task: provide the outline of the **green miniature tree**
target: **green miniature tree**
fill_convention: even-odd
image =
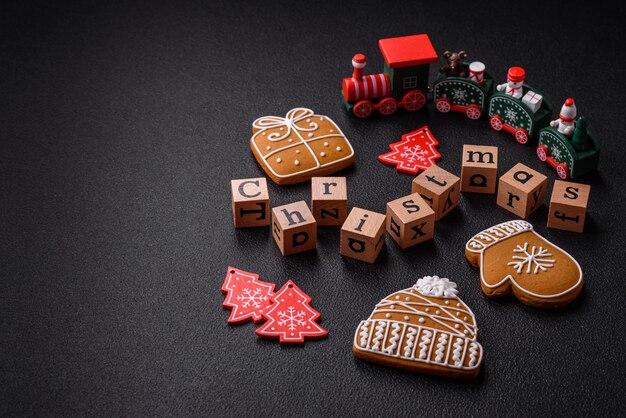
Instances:
[[[576,122],[575,126],[575,130],[572,139],[572,144],[577,151],[585,151],[588,147],[588,136],[586,120],[584,116],[580,116]]]

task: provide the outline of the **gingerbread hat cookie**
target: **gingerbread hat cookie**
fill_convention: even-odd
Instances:
[[[477,328],[475,318],[471,310],[458,298],[456,284],[448,279],[435,276],[424,276],[413,287],[399,291],[388,296],[378,303],[368,319],[361,322],[356,330],[353,346],[353,354],[360,359],[384,365],[425,373],[458,378],[473,378],[478,375],[483,353],[483,349],[477,341]]]
[[[284,185],[305,182],[315,176],[325,176],[350,166],[354,160],[354,151],[351,145],[339,127],[328,117],[314,114],[312,110],[305,108],[294,108],[287,113],[285,117],[269,116],[259,118],[253,122],[253,135],[250,141],[252,151],[256,159],[268,176],[277,184]]]
[[[514,220],[496,225],[477,234],[468,241],[465,248],[465,255],[471,264],[480,268],[481,284],[482,291],[486,296],[496,298],[512,293],[521,302],[535,307],[548,308],[560,307],[574,300],[583,288],[583,276],[580,266],[572,256],[536,233],[530,223],[520,220]]]

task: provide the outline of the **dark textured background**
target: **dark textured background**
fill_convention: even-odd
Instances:
[[[0,325],[0,414],[5,415],[360,415],[613,415],[625,413],[624,203],[624,71],[616,64],[624,55],[623,11],[543,2],[518,2],[518,7],[438,2],[358,2],[335,4],[224,1],[174,5],[100,2],[100,6],[2,3],[0,14]],[[441,115],[432,110],[356,121],[341,108],[340,79],[351,74],[351,55],[361,51],[369,57],[368,73],[381,71],[378,38],[428,32],[437,51],[467,49],[470,58],[483,61],[499,83],[510,65],[524,65],[529,82],[542,90],[558,111],[564,98],[573,96],[602,147],[601,170],[581,181],[593,185],[585,234],[546,229],[546,206],[528,218],[539,233],[570,252],[584,268],[586,290],[574,304],[556,312],[534,310],[513,300],[491,301],[481,295],[477,273],[462,255],[465,241],[478,230],[515,217],[495,204],[495,196],[463,194],[459,209],[438,223],[434,241],[401,252],[391,239],[374,266],[339,256],[338,228],[321,228],[316,251],[283,259],[266,228],[235,231],[231,223],[229,179],[261,176],[248,145],[252,120],[263,115],[280,115],[301,104],[333,118],[354,143],[357,165],[347,172],[350,205],[383,212],[386,202],[408,193],[411,178],[375,161],[400,135],[428,123],[440,141],[441,167],[459,174],[462,143],[499,145],[501,174],[520,161],[549,176],[549,194],[556,175],[535,157],[534,148],[517,145],[510,135],[492,132],[486,121],[472,122],[459,114]],[[356,360],[350,350],[355,327],[383,296],[408,286],[427,273],[445,276],[457,281],[462,299],[475,311],[485,352],[482,374],[475,382],[457,382],[376,366]],[[291,348],[254,336],[255,325],[227,326],[220,289],[228,264],[257,273],[280,286],[290,278],[311,295],[330,337]],[[269,185],[273,206],[309,198],[309,186],[280,187]]]

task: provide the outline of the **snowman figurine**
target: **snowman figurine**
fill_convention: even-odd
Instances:
[[[507,78],[507,83],[501,84],[497,86],[497,91],[505,91],[505,94],[512,96],[515,98],[520,99],[522,98],[523,94],[522,88],[525,77],[525,70],[520,67],[512,67],[508,69]]]
[[[573,134],[575,127],[575,121],[577,117],[577,112],[575,104],[573,98],[567,98],[564,103],[559,114],[559,118],[550,122],[550,126],[558,129],[556,130],[566,136],[570,136]]]

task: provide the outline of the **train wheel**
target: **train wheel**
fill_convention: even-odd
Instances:
[[[479,106],[475,105],[471,105],[467,108],[466,112],[466,116],[471,119],[475,120],[479,119],[482,115],[482,111]]]
[[[373,104],[367,100],[363,100],[358,102],[354,105],[354,106],[352,110],[355,115],[360,118],[366,118],[372,114],[373,110]]]
[[[501,131],[503,127],[503,125],[501,117],[497,115],[493,115],[490,119],[490,125],[493,129],[497,131]]]
[[[426,101],[426,97],[425,93],[420,90],[411,90],[405,94],[402,100],[403,105],[406,110],[411,111],[416,111],[420,109],[425,105]]]
[[[448,113],[451,109],[451,101],[445,98],[442,98],[436,101],[436,108],[439,112],[444,113]]]
[[[393,114],[397,109],[397,105],[395,99],[389,97],[381,100],[379,104],[379,112],[384,115],[387,116]]]
[[[569,170],[568,166],[564,163],[558,163],[556,167],[557,175],[563,180],[567,180],[569,177]]]
[[[547,159],[549,152],[549,150],[547,146],[543,145],[539,145],[536,150],[537,155],[539,159],[543,162],[545,162]]]
[[[515,137],[518,143],[522,144],[526,144],[528,141],[528,133],[525,128],[520,128],[515,131]]]

